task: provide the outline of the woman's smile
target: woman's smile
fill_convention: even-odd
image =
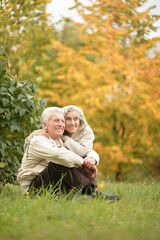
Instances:
[[[77,131],[79,127],[80,121],[79,113],[76,111],[71,111],[73,112],[68,112],[67,116],[66,114],[65,123],[65,129],[68,133],[72,134],[76,132]]]

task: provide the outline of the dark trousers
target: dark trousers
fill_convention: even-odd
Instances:
[[[75,168],[68,168],[64,166],[49,162],[48,166],[38,175],[35,178],[32,182],[30,188],[31,189],[37,190],[43,187],[46,188],[50,188],[52,185],[54,188],[54,190],[61,188],[61,190],[65,189],[66,192],[69,192],[72,188],[81,189],[79,188],[84,188],[89,185],[95,188],[96,187],[95,180],[95,179],[90,176],[85,170],[83,167]]]

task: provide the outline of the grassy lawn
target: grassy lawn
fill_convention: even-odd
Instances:
[[[155,182],[149,183],[108,183],[104,183],[104,187],[103,191],[110,193],[115,193],[123,195],[122,199],[118,202],[111,203],[105,200],[99,199],[92,199],[87,196],[75,195],[54,197],[50,195],[50,193],[40,196],[21,196],[21,194],[18,186],[7,185],[1,190],[0,197],[0,240],[23,240],[28,239],[59,240],[63,239],[78,240],[104,240],[106,239],[121,240],[129,239],[138,240],[160,239],[160,184]]]

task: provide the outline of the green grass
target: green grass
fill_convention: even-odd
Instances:
[[[124,195],[119,202],[110,203],[101,199],[92,199],[87,196],[76,195],[52,197],[50,193],[40,196],[21,196],[21,194],[18,186],[6,185],[2,190],[0,196],[0,240],[24,240],[28,239],[51,240],[60,240],[64,239],[77,240],[103,240],[107,239],[120,240],[124,240],[128,239],[139,240],[160,239],[160,184],[154,182],[152,183],[105,183],[105,186],[103,190],[109,193],[115,193]]]

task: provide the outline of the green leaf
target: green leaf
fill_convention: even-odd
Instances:
[[[25,95],[23,94],[19,94],[18,96],[18,100],[19,100],[25,97]]]
[[[20,108],[22,109],[18,112],[20,112],[20,116],[22,116],[26,113],[27,109],[24,109]]]
[[[16,80],[14,78],[10,77],[10,80],[13,86],[16,82]]]
[[[18,82],[17,85],[18,88],[22,88],[24,84],[25,83]]]
[[[22,107],[17,106],[15,109],[15,113],[16,113],[20,112],[21,108]]]
[[[1,143],[1,148],[4,149],[7,147],[6,143],[1,142],[3,143]]]
[[[14,87],[10,87],[8,90],[13,94],[15,92],[16,88]]]
[[[17,151],[21,154],[23,154],[23,148],[19,146],[17,146]]]
[[[1,92],[6,92],[7,90],[5,87],[1,87]]]
[[[5,106],[9,103],[9,99],[5,98],[2,98],[3,107],[4,106]]]
[[[32,106],[32,102],[31,101],[27,99],[27,101],[26,102],[28,107],[30,108]]]
[[[34,122],[34,118],[32,117],[30,117],[31,124],[35,123]]]
[[[17,130],[17,126],[15,125],[11,125],[10,130],[11,128],[11,132],[15,132],[13,131]]]
[[[5,162],[0,162],[0,168],[5,168],[8,164]]]
[[[5,109],[0,108],[0,114],[5,112]]]
[[[11,141],[7,139],[6,141],[7,145],[11,146],[12,145]]]
[[[29,95],[31,94],[26,94],[27,98],[29,99],[33,99],[33,96]]]
[[[11,112],[5,112],[5,115],[8,121],[11,117]]]

